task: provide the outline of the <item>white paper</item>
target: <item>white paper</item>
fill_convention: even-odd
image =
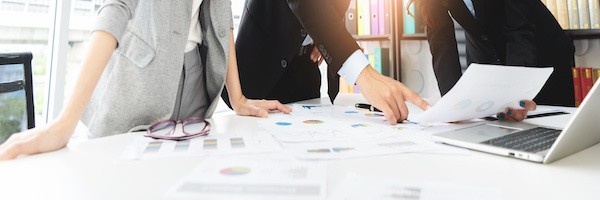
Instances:
[[[362,200],[367,199],[390,200],[498,200],[502,199],[502,191],[497,188],[490,188],[449,183],[425,181],[406,181],[389,178],[370,177],[362,176],[351,176],[342,182],[333,194],[331,199],[338,200]]]
[[[288,150],[293,155],[300,159],[315,160],[340,159],[395,154],[417,152],[438,152],[444,150],[445,146],[431,142],[415,139],[406,139],[408,137],[396,136],[377,140],[372,140],[338,141],[334,141],[302,143],[282,143],[282,146]]]
[[[417,116],[409,116],[413,121],[422,122],[453,122],[474,119],[493,115],[504,110],[507,107],[519,107],[519,100],[532,99],[537,95],[548,79],[554,68],[544,68],[516,67],[492,65],[472,64],[470,66],[453,88],[445,95],[431,108]]]
[[[218,155],[237,154],[260,153],[280,151],[281,147],[269,134],[217,134],[200,137],[189,140],[178,141],[164,140],[157,140],[140,135],[135,137],[122,154],[120,159],[129,160],[147,159],[158,158],[194,156]]]
[[[283,154],[265,154],[261,155],[228,157],[213,157],[205,160],[189,174],[173,187],[167,195],[169,199],[178,198],[203,199],[323,199],[326,195],[326,188],[327,168],[325,162],[316,162],[298,161],[287,155]]]

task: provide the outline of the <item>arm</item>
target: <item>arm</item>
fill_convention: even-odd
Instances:
[[[229,50],[228,65],[226,79],[226,85],[229,96],[229,100],[233,108],[238,115],[248,115],[262,117],[268,117],[268,110],[279,110],[287,114],[291,112],[291,108],[283,105],[278,101],[256,100],[249,100],[243,95],[239,79],[238,69],[233,34],[233,29],[230,32],[230,41]]]
[[[303,26],[315,41],[321,54],[328,65],[328,69],[329,77],[337,77],[339,73],[349,82],[352,84],[356,83],[367,100],[373,105],[384,112],[388,120],[391,124],[395,124],[399,121],[402,121],[408,117],[408,110],[405,104],[405,99],[425,110],[429,105],[419,95],[409,89],[399,82],[391,78],[381,75],[372,68],[361,54],[360,48],[350,34],[347,32],[343,18],[344,13],[348,5],[348,1],[334,0],[287,0],[288,5]],[[313,56],[312,60],[318,60]]]
[[[116,47],[117,41],[111,34],[101,31],[96,31],[91,34],[90,43],[84,57],[81,70],[78,75],[71,96],[66,100],[65,105],[58,118],[47,126],[43,127],[39,127],[20,133],[12,135],[5,143],[0,146],[0,160],[12,159],[20,155],[36,154],[56,150],[65,147],[73,133],[76,126],[89,101],[95,87],[104,69]]]

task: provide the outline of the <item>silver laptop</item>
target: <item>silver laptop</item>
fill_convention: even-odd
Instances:
[[[571,118],[564,129],[562,130],[519,122],[492,122],[475,126],[442,133],[434,134],[433,139],[440,142],[479,151],[542,163],[549,163],[575,153],[600,142],[600,122],[597,117],[600,115],[600,96],[599,85],[597,82],[591,90],[578,109],[573,113]]]

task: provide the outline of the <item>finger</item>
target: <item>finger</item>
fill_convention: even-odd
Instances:
[[[320,66],[324,60],[322,56],[318,58],[320,59],[319,60],[318,65]]]
[[[427,110],[430,106],[428,102],[423,99],[415,92],[404,86],[404,85],[400,83],[403,91],[404,96],[406,99],[407,100],[418,107],[422,110]]]
[[[385,100],[387,104],[390,108],[392,112],[392,113],[397,121],[396,122],[402,118],[400,109],[399,109],[397,100],[396,99],[391,93],[389,93],[385,95]]]
[[[21,149],[23,146],[21,142],[15,142],[8,144],[4,149],[0,150],[0,160],[8,160],[13,159],[20,155],[21,153]]]
[[[508,116],[509,117],[513,118],[517,121],[521,121],[526,118],[527,114],[528,111],[523,109],[515,109],[510,107],[508,108],[507,108],[505,112]]]
[[[505,112],[501,112],[496,114],[498,120],[505,121],[509,121],[511,120],[511,116],[510,118]]]
[[[277,100],[273,100],[271,101],[263,102],[261,108],[269,110],[278,110],[286,114],[288,114],[291,112],[291,108],[282,104]]]
[[[519,103],[520,106],[525,109],[529,111],[533,111],[536,110],[537,105],[534,101],[528,100],[521,100]]]
[[[398,121],[394,114],[392,110],[389,106],[384,103],[383,102],[383,106],[379,106],[379,108],[384,114],[386,118],[392,126],[398,123],[397,121]]]

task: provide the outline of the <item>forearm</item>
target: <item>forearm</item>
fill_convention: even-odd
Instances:
[[[238,67],[233,35],[233,30],[231,30],[230,39],[227,74],[226,77],[226,85],[229,96],[229,100],[232,106],[235,110],[239,104],[239,102],[245,98],[243,95],[239,78]]]
[[[90,41],[83,59],[82,65],[70,96],[65,100],[65,105],[58,118],[57,121],[60,125],[74,128],[81,117],[87,105],[97,83],[102,74],[104,69],[116,47],[117,43],[116,39],[109,33],[101,31],[96,31],[91,34]],[[73,133],[64,133],[68,135]]]

